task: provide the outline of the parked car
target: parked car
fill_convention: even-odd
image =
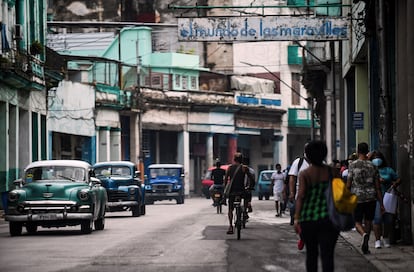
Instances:
[[[185,191],[184,190],[184,169],[183,165],[179,164],[153,164],[148,167],[149,172],[149,176],[145,176],[145,184],[146,204],[152,204],[156,201],[165,200],[176,200],[177,204],[183,204],[184,202]]]
[[[265,170],[261,171],[258,178],[257,187],[258,199],[263,201],[263,197],[267,200],[269,200],[270,196],[273,195],[273,189],[271,185],[271,178],[272,174],[277,170]]]
[[[208,199],[210,199],[210,195],[209,190],[210,186],[213,185],[214,181],[211,178],[212,170],[216,168],[216,166],[214,166],[209,168],[208,168],[202,180],[201,181],[201,190],[203,195]],[[230,165],[221,165],[220,168],[227,170]]]
[[[107,212],[115,212],[128,210],[132,212],[132,216],[137,217],[146,214],[145,197],[145,193],[144,186],[139,178],[139,172],[135,164],[129,161],[109,161],[107,162],[102,162],[96,163],[93,167],[96,178],[97,178],[101,181],[102,185],[106,190],[108,198],[107,207]]]
[[[35,233],[39,226],[47,228],[81,225],[81,232],[85,234],[91,233],[94,224],[95,230],[103,230],[105,225],[105,209],[107,201],[107,195],[99,180],[93,177],[93,173],[91,165],[87,162],[74,160],[49,160],[34,162],[28,165],[24,172],[23,178],[15,181],[16,187],[17,188],[8,193],[8,208],[4,219],[9,222],[9,226],[10,236],[16,236],[21,235],[23,226],[25,226],[28,233]]]

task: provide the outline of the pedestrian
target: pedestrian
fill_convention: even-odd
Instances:
[[[394,214],[385,212],[382,215],[380,207],[380,202],[377,201],[373,225],[374,234],[376,239],[375,244],[375,248],[381,248],[383,243],[384,247],[389,248],[390,246],[390,234],[394,220]],[[381,192],[383,198],[385,192],[400,185],[400,179],[396,173],[393,168],[389,167],[383,154],[379,151],[374,151],[371,155],[370,159],[374,165],[378,167],[380,177],[379,179],[381,187]],[[381,243],[381,235],[383,239]]]
[[[299,186],[299,179],[298,181],[299,174],[309,166],[308,161],[304,153],[304,155],[295,159],[292,164],[288,173],[289,177],[289,198],[288,198],[290,210],[290,225],[294,225],[294,217],[295,211],[297,194]],[[297,243],[298,249],[301,250],[304,248],[304,242],[299,232],[299,239]],[[307,142],[304,146],[306,149]]]
[[[358,203],[354,212],[355,226],[357,231],[362,237],[361,249],[364,254],[369,254],[369,239],[372,228],[372,224],[375,214],[377,200],[380,204],[380,209],[383,214],[384,209],[380,187],[378,170],[368,158],[369,147],[367,143],[362,142],[358,144],[357,151],[358,159],[354,161],[350,164],[348,169],[347,186],[358,198]]]
[[[285,175],[281,170],[281,166],[278,162],[275,166],[276,172],[272,173],[271,180],[271,185],[273,188],[273,192],[275,204],[276,213],[276,217],[278,217],[282,216],[282,204],[284,200],[284,197],[283,197],[285,189],[284,190],[284,185]]]
[[[349,155],[347,161],[345,162],[345,166],[346,166],[341,173],[341,176],[344,182],[346,183],[348,175],[348,173],[349,169],[348,171],[349,164],[356,160],[358,158],[356,153],[351,153],[353,154]]]
[[[299,178],[299,187],[296,201],[295,220],[294,226],[297,233],[301,233],[303,239],[306,247],[306,271],[311,272],[316,272],[318,269],[318,258],[320,250],[322,270],[326,272],[334,270],[334,250],[340,232],[334,227],[328,216],[327,203],[325,192],[332,178],[337,176],[337,171],[323,162],[327,154],[327,147],[325,143],[321,141],[310,141],[305,148],[305,154],[310,164],[309,167],[301,172]]]
[[[236,195],[244,195],[246,190],[245,185],[245,178],[246,174],[249,177],[250,181],[254,180],[254,176],[250,173],[249,168],[245,165],[243,165],[243,156],[240,152],[236,152],[233,159],[234,163],[229,166],[226,172],[225,179],[225,187],[231,181],[231,185],[229,190],[228,203],[228,212],[229,226],[227,234],[234,234],[233,225],[233,221],[234,201]]]

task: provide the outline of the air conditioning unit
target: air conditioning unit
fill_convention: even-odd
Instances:
[[[19,24],[15,24],[14,27],[14,38],[15,40],[19,40],[23,39],[23,26]]]

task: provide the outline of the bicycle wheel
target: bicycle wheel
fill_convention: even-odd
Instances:
[[[242,215],[242,227],[245,228],[246,228],[247,216],[246,210],[243,208],[242,209],[242,213],[241,211]]]
[[[241,207],[239,206],[237,207],[236,208],[236,224],[237,236],[237,240],[240,240],[241,235],[242,221],[242,214]]]

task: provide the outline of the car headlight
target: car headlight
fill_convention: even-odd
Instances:
[[[19,198],[19,193],[14,191],[10,191],[12,192],[9,192],[8,196],[8,200],[11,202],[17,202]]]
[[[177,190],[181,189],[181,185],[177,184],[174,186],[175,191],[176,190]]]
[[[151,190],[152,189],[151,185],[145,185],[145,190]]]
[[[78,192],[78,198],[82,201],[87,201],[90,197],[89,192],[87,191],[82,190]]]
[[[130,188],[129,189],[129,193],[130,195],[134,195],[136,192],[136,188],[132,187]]]

